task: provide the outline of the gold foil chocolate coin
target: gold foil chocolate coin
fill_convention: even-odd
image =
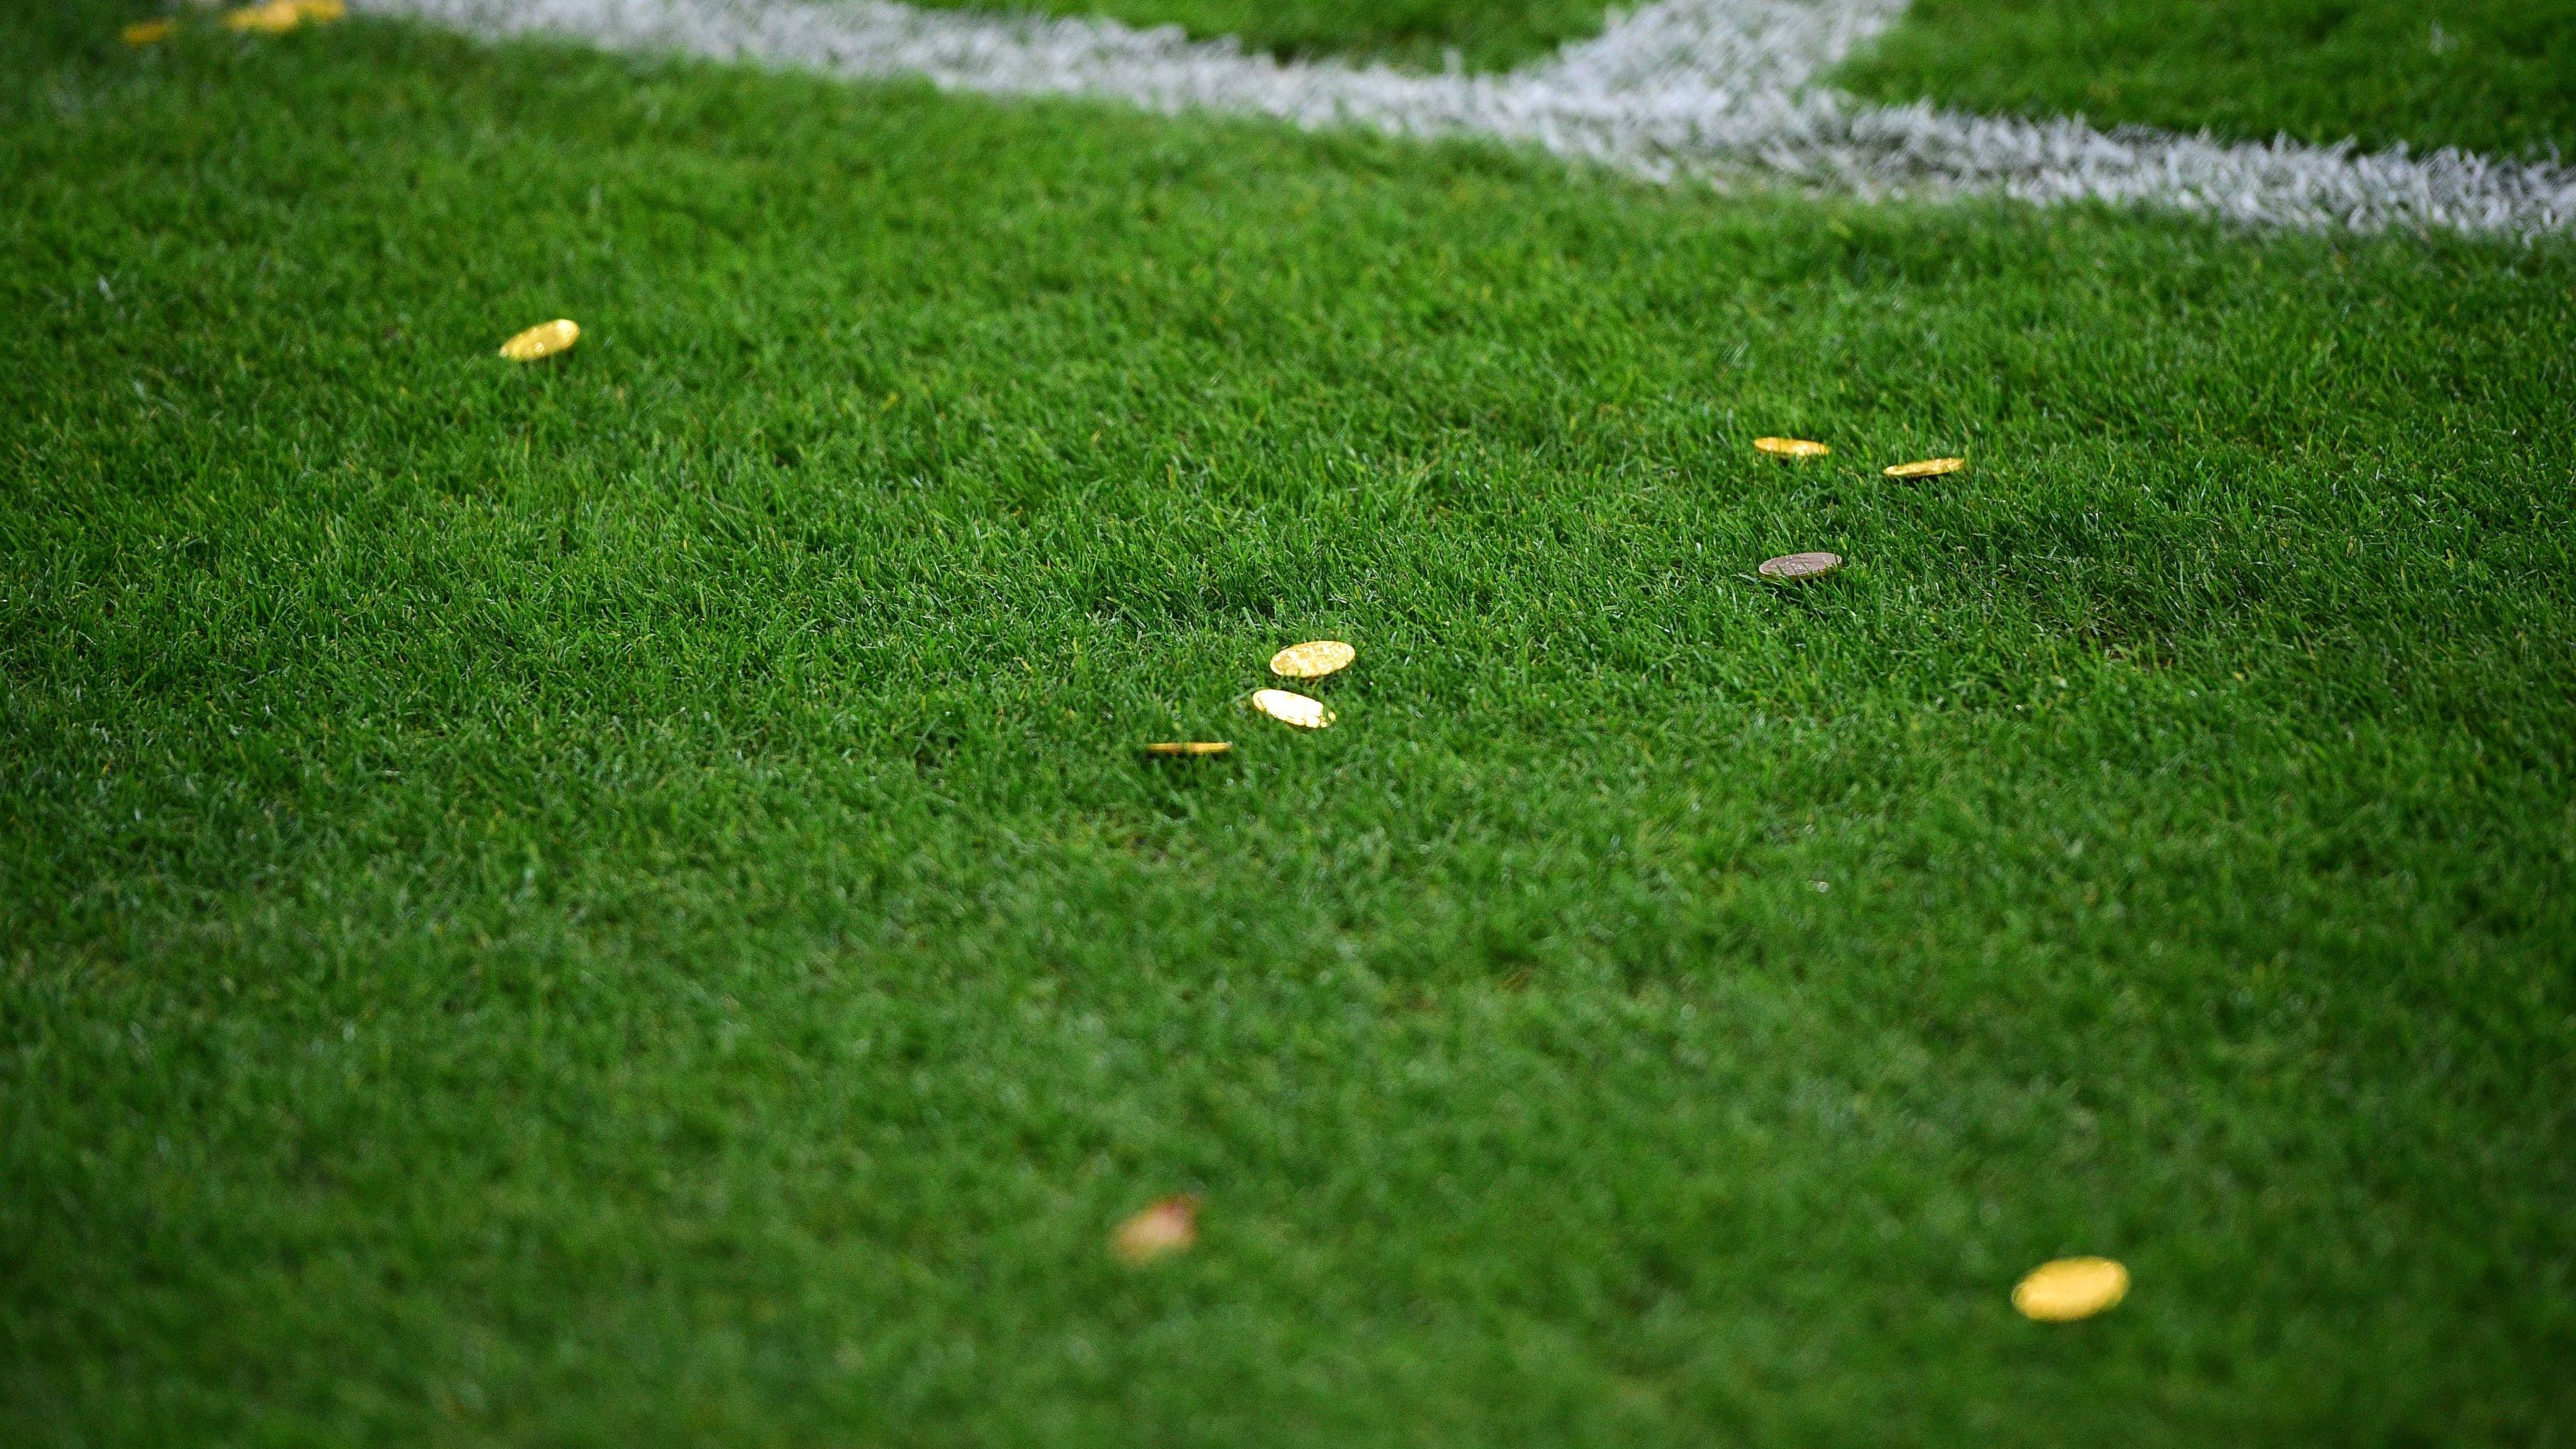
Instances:
[[[1759,437],[1754,442],[1755,449],[1763,453],[1778,457],[1800,459],[1826,456],[1830,451],[1829,446],[1811,440],[1777,437]]]
[[[1830,552],[1817,551],[1791,554],[1768,559],[1758,566],[1758,573],[1765,578],[1787,581],[1797,581],[1823,576],[1839,569],[1843,562],[1840,556]]]
[[[565,351],[577,342],[581,334],[580,326],[568,319],[557,319],[525,330],[511,337],[500,349],[500,355],[516,362],[531,362]]]
[[[1319,701],[1303,695],[1276,689],[1262,689],[1251,696],[1254,707],[1275,720],[1303,729],[1320,729],[1330,726],[1336,718],[1335,713]]]
[[[1353,662],[1356,651],[1348,643],[1332,640],[1319,640],[1297,644],[1281,650],[1271,658],[1269,667],[1274,674],[1285,678],[1318,679],[1338,672]]]
[[[1156,742],[1147,744],[1144,749],[1149,755],[1180,757],[1197,757],[1219,755],[1231,752],[1231,742],[1213,741],[1184,741],[1180,742]]]
[[[1888,466],[1883,471],[1885,476],[1893,479],[1908,480],[1939,476],[1959,471],[1966,467],[1966,459],[1957,457],[1924,460]]]
[[[2125,1297],[2130,1281],[2126,1268],[2118,1261],[2097,1257],[2078,1257],[2051,1261],[2031,1271],[2013,1288],[2012,1303],[2026,1317],[2041,1322],[2066,1322],[2090,1317],[2114,1307]]]

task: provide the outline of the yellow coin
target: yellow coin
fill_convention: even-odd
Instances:
[[[133,23],[122,28],[121,35],[123,41],[130,46],[143,46],[153,44],[165,39],[175,32],[176,26],[174,21],[163,19]]]
[[[1217,755],[1229,752],[1232,747],[1230,742],[1204,741],[1185,741],[1181,742],[1156,742],[1145,745],[1146,752],[1151,755],[1192,757]]]
[[[1885,477],[1907,480],[1945,475],[1965,469],[1966,459],[1957,457],[1929,459],[1889,466],[1883,470]]]
[[[500,347],[500,355],[513,361],[530,362],[562,352],[572,347],[581,335],[580,326],[568,319],[558,319],[525,330],[512,337]]]
[[[1269,667],[1275,675],[1288,678],[1317,679],[1336,673],[1353,662],[1356,650],[1350,645],[1342,641],[1321,640],[1302,643],[1281,650],[1271,658]]]
[[[2087,1318],[2116,1306],[2125,1297],[2130,1281],[2127,1269],[2118,1261],[2097,1257],[2079,1257],[2051,1261],[2033,1270],[2018,1283],[2012,1293],[2013,1304],[2025,1317],[2042,1322],[2063,1322]]]
[[[1255,707],[1276,720],[1303,729],[1320,729],[1330,726],[1336,718],[1334,712],[1317,700],[1291,692],[1273,689],[1265,689],[1256,692],[1251,699]]]
[[[277,34],[292,30],[304,20],[304,13],[295,0],[270,0],[270,3],[246,5],[227,12],[221,23],[231,29]]]
[[[1826,456],[1830,451],[1829,446],[1811,440],[1777,437],[1762,437],[1755,440],[1754,445],[1758,451],[1777,457],[1801,459]]]
[[[1829,552],[1816,551],[1799,553],[1771,558],[1760,564],[1757,571],[1761,576],[1777,580],[1796,581],[1823,576],[1839,569],[1843,561],[1840,556]]]

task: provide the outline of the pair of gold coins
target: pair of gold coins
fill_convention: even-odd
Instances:
[[[1782,437],[1761,437],[1754,441],[1755,448],[1766,455],[1792,459],[1806,459],[1828,456],[1831,451],[1829,446],[1813,440]],[[1892,479],[1907,480],[1946,475],[1966,468],[1966,459],[1958,457],[1944,457],[1890,465],[1882,470],[1884,475]]]
[[[267,3],[243,5],[224,13],[220,23],[231,30],[281,35],[308,23],[325,23],[344,19],[347,14],[346,0],[271,0]],[[123,27],[119,34],[126,45],[138,47],[156,44],[175,35],[179,24],[171,18],[133,22]]]
[[[1303,681],[1325,678],[1351,665],[1357,653],[1350,644],[1336,640],[1316,640],[1294,645],[1279,651],[1270,661],[1271,672],[1278,677]],[[1318,699],[1288,690],[1268,688],[1257,691],[1250,700],[1254,708],[1275,720],[1300,729],[1319,730],[1334,724],[1337,715]],[[1145,747],[1148,754],[1167,756],[1209,756],[1230,752],[1231,742],[1212,741],[1155,742]]]

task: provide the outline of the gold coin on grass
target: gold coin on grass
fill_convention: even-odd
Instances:
[[[1262,689],[1253,695],[1252,702],[1257,709],[1280,722],[1304,729],[1320,729],[1330,726],[1336,718],[1334,712],[1319,701],[1303,695],[1276,689]]]
[[[1966,459],[1958,457],[1929,459],[1889,466],[1883,470],[1885,476],[1893,479],[1908,480],[1939,476],[1959,471],[1966,467]]]
[[[292,30],[304,20],[304,12],[295,0],[270,0],[270,3],[246,5],[227,12],[221,22],[230,29],[276,34]]]
[[[1797,459],[1813,458],[1829,455],[1829,446],[1810,440],[1779,437],[1760,437],[1753,442],[1758,451],[1772,456]]]
[[[1184,1193],[1157,1201],[1121,1222],[1112,1235],[1111,1244],[1114,1254],[1131,1267],[1139,1267],[1187,1250],[1195,1243],[1198,1197]]]
[[[1347,667],[1355,658],[1355,649],[1347,643],[1333,640],[1319,640],[1297,644],[1281,650],[1271,658],[1269,667],[1275,675],[1288,678],[1315,679],[1326,677]]]
[[[2097,1257],[2078,1257],[2051,1261],[2031,1271],[2013,1288],[2012,1303],[2026,1317],[2041,1322],[2066,1322],[2090,1317],[2116,1306],[2126,1295],[2130,1281],[2127,1269],[2118,1261]]]
[[[1830,552],[1815,551],[1790,554],[1769,559],[1758,565],[1758,573],[1765,578],[1787,581],[1797,581],[1823,576],[1839,569],[1843,562],[1840,556]]]
[[[121,37],[126,45],[139,47],[156,43],[167,38],[175,32],[176,22],[166,19],[133,23],[122,28]]]
[[[1219,755],[1231,752],[1231,742],[1213,741],[1183,741],[1179,742],[1156,742],[1147,744],[1144,749],[1150,756],[1195,757]]]
[[[511,337],[500,347],[500,355],[516,362],[531,362],[565,351],[577,342],[581,334],[580,326],[568,319],[557,319],[525,330]]]

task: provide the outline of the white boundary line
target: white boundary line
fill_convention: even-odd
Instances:
[[[2352,146],[2231,143],[2129,127],[2104,132],[2079,122],[1976,117],[1927,105],[1880,108],[1810,82],[1902,11],[1905,0],[1662,0],[1611,21],[1602,35],[1506,75],[1421,74],[1335,61],[1287,62],[1245,52],[1231,41],[1193,42],[1171,27],[1140,31],[1109,21],[920,10],[885,0],[356,0],[362,10],[422,18],[484,36],[559,34],[622,50],[672,51],[857,77],[924,76],[942,88],[997,94],[1109,98],[1163,113],[1200,109],[1267,115],[1309,128],[1356,126],[1418,137],[1481,136],[1525,143],[1657,181],[1761,175],[1868,196],[1998,193],[2045,205],[2085,200],[2162,206],[2260,224],[2373,231],[2399,226],[2527,236],[2576,228],[2576,167],[2488,160],[2458,151],[2361,153]]]

